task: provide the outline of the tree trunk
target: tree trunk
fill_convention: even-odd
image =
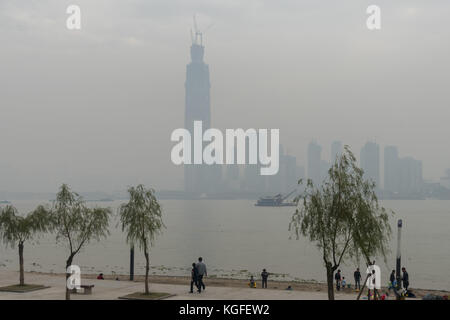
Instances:
[[[18,248],[19,250],[19,256],[20,274],[20,286],[24,286],[25,285],[24,280],[24,263],[23,254],[24,246],[23,242],[19,242]]]
[[[145,278],[145,294],[149,294],[149,290],[148,281],[149,270],[150,266],[149,265],[149,255],[147,251],[147,247],[145,245],[144,248],[144,253],[146,261]]]
[[[370,275],[371,274],[367,274],[366,278],[360,291],[357,297],[357,300],[359,300],[362,293],[365,288],[367,281]]]
[[[326,267],[327,271],[327,277],[328,295],[328,299],[330,300],[334,300],[334,277],[333,279],[334,273],[334,269],[331,265],[331,263],[327,263]]]
[[[66,300],[70,300],[70,288],[69,290],[67,282],[71,274],[67,272],[68,267],[72,265],[73,257],[73,255],[70,255],[66,262],[66,285],[65,283],[66,291],[65,298]]]

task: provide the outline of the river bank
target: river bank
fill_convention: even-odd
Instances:
[[[304,281],[283,281],[277,280],[273,281],[269,279],[268,284],[268,289],[275,290],[281,290],[285,291],[289,285],[293,291],[310,292],[327,294],[327,284],[325,283]],[[205,284],[209,287],[215,287],[234,288],[249,289],[248,280],[227,278],[218,278],[213,276],[204,278]],[[171,276],[149,275],[149,284],[160,284],[185,286],[187,290],[190,284],[190,277],[182,276]],[[418,288],[411,287],[410,290],[420,299],[429,294],[444,296],[450,294],[450,291]],[[104,275],[105,280],[124,281],[129,281],[129,275]],[[347,288],[339,292],[340,295],[346,295],[348,299],[355,298],[359,294],[352,288]],[[33,272],[28,272],[31,274],[63,277],[64,274]],[[82,279],[91,280],[96,279],[97,275],[93,274],[82,274]],[[144,275],[134,275],[134,282],[143,282],[145,278]],[[257,289],[261,289],[261,283],[257,280]],[[382,287],[383,293],[388,291],[386,287]]]

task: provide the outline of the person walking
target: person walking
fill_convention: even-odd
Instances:
[[[263,269],[263,270],[261,274],[262,282],[262,288],[267,288],[267,282],[269,274],[266,270],[267,269]]]
[[[338,270],[336,274],[335,273],[336,287],[337,291],[340,291],[341,281],[341,270]]]
[[[360,290],[360,288],[361,274],[359,269],[358,267],[354,273],[355,287],[355,291],[356,289]]]
[[[192,263],[191,278],[190,289],[190,293],[193,293],[193,289],[194,283],[198,290],[198,273],[197,268],[195,263],[196,262]]]
[[[205,289],[205,285],[203,281],[203,277],[206,276],[207,276],[207,269],[205,264],[203,261],[202,257],[199,257],[198,260],[198,264],[197,262],[196,267],[198,274],[197,278],[198,288],[198,292],[201,293],[202,287],[204,291]]]
[[[408,291],[409,283],[409,277],[408,272],[407,272],[405,267],[402,267],[402,273],[403,273],[402,277],[403,287],[404,287],[406,291]]]
[[[393,271],[391,272],[389,280],[390,280],[390,284],[388,289],[389,291],[394,288],[395,288],[396,284],[395,270],[391,270]]]

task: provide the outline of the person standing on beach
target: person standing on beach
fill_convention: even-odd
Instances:
[[[359,270],[359,269],[358,267],[354,273],[355,287],[355,291],[356,289],[360,290],[360,286],[361,274]]]
[[[267,282],[269,274],[266,270],[267,269],[263,269],[263,270],[261,274],[262,282],[262,288],[267,288]]]
[[[198,290],[199,287],[198,284],[198,273],[197,268],[195,263],[196,262],[192,263],[191,277],[190,292],[191,293],[193,293],[193,289],[194,283]]]
[[[207,276],[207,271],[205,263],[203,263],[203,261],[202,257],[199,257],[198,260],[198,264],[197,262],[196,267],[198,274],[197,282],[198,284],[198,292],[201,293],[202,287],[204,291],[205,289],[205,285],[203,281],[203,276]]]
[[[340,291],[341,281],[341,270],[338,270],[336,274],[335,273],[336,287],[337,291]]]
[[[406,291],[408,291],[409,283],[409,277],[408,272],[407,272],[405,267],[402,268],[403,276],[402,274],[403,287],[404,287]]]

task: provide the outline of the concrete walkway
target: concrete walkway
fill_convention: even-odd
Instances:
[[[328,295],[324,292],[291,291],[283,290],[242,288],[230,287],[209,287],[206,279],[206,290],[200,294],[196,293],[192,294],[188,293],[189,289],[189,282],[185,286],[181,285],[165,284],[154,284],[150,283],[150,291],[159,292],[164,292],[176,295],[168,299],[191,300],[195,299],[202,300],[212,299],[223,300],[253,300],[277,299],[284,300],[326,300]],[[26,293],[20,293],[0,292],[0,300],[32,299],[39,300],[57,300],[65,298],[65,279],[63,276],[26,273],[25,278],[26,283],[31,284],[40,284],[51,287],[49,288]],[[74,300],[81,299],[94,300],[98,299],[103,300],[117,299],[121,296],[136,292],[143,292],[144,288],[144,282],[139,282],[104,280],[82,279],[82,284],[95,284],[92,295],[74,294],[70,297]],[[18,272],[10,271],[2,271],[0,274],[0,287],[17,284],[19,276]],[[356,295],[350,294],[341,294],[337,293],[335,299],[344,300],[352,300],[356,298]]]

